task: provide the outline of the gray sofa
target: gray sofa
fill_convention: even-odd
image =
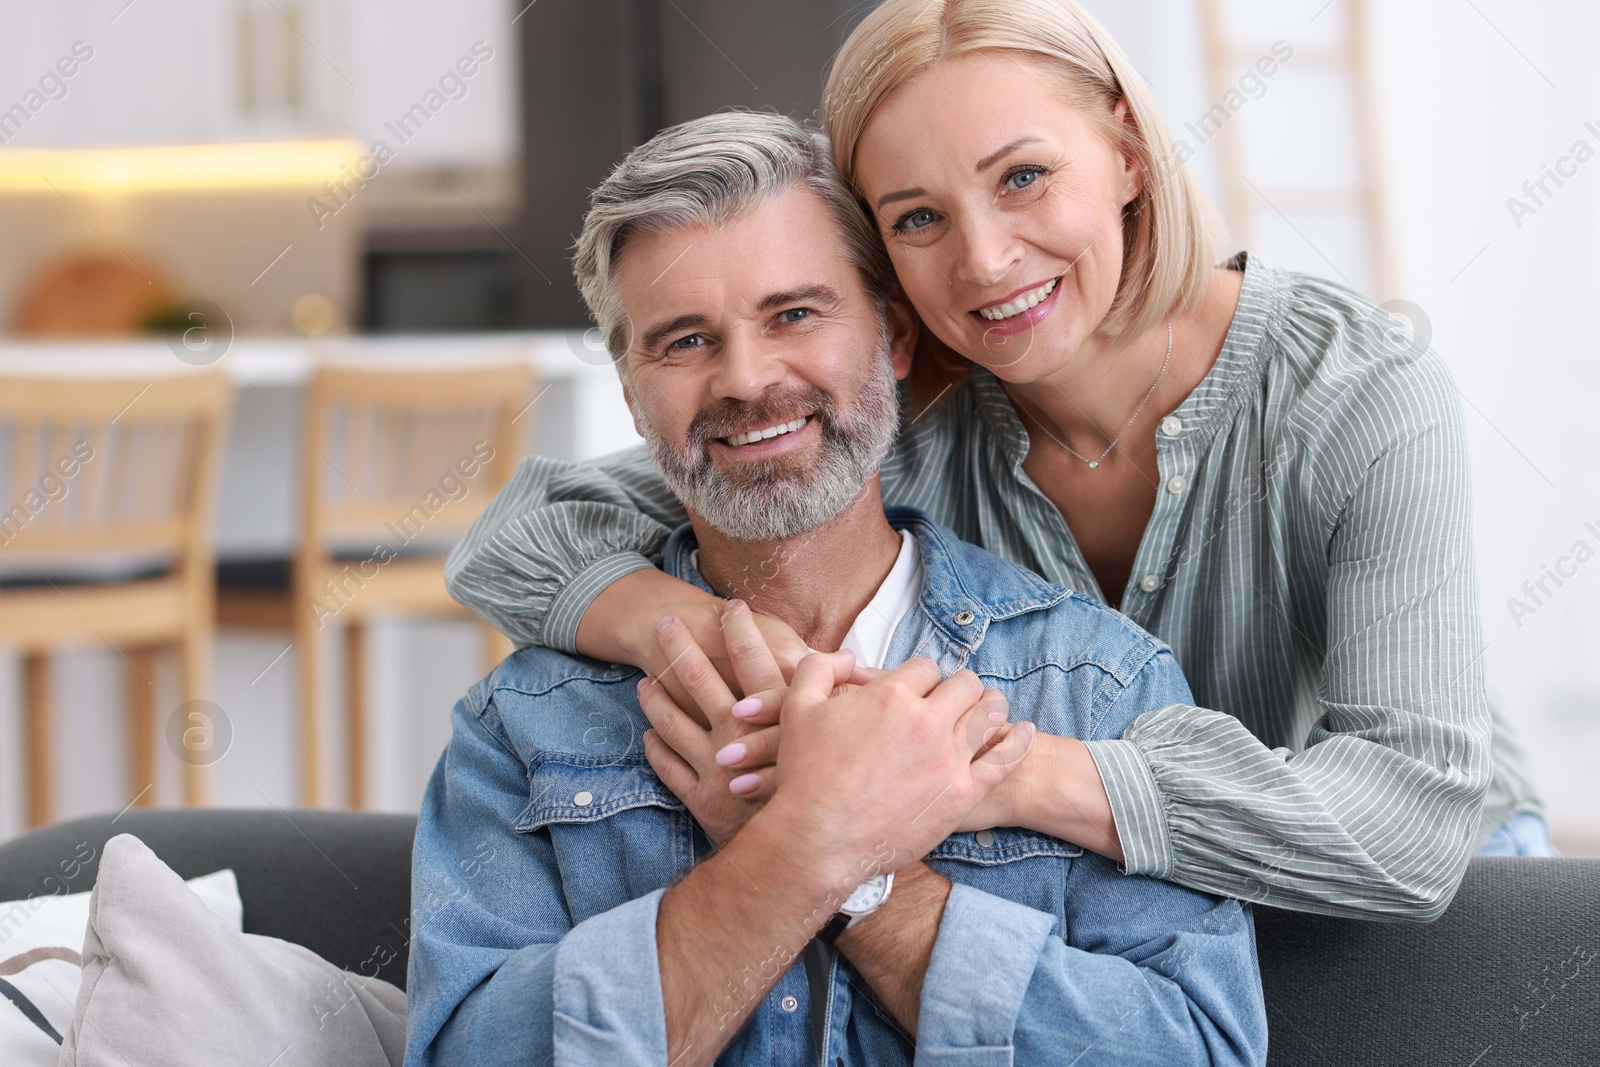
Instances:
[[[1475,859],[1448,913],[1428,925],[1359,922],[1256,908],[1258,943],[1269,1014],[1271,1063],[1299,1067],[1358,1067],[1387,1064],[1456,1067],[1600,1064],[1600,860]],[[91,889],[104,841],[120,832],[136,834],[185,879],[230,866],[238,875],[247,931],[301,943],[340,966],[404,985],[413,816],[297,810],[137,810],[56,824],[0,846],[0,900]],[[60,876],[88,843],[96,858],[67,883]]]

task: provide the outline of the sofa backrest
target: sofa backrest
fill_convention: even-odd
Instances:
[[[410,868],[415,816],[298,809],[130,809],[119,816],[101,815],[54,824],[0,845],[0,901],[92,890],[104,842],[121,833],[134,834],[185,880],[228,867],[235,871],[242,899],[244,931],[298,942],[344,969],[378,977],[404,988],[409,930]],[[80,865],[73,858],[92,853],[92,859]]]
[[[1600,1064],[1600,859],[1477,859],[1444,917],[1431,924],[1378,923],[1256,908],[1257,935],[1269,1017],[1269,1062],[1303,1067],[1389,1064],[1494,1067],[1516,1064]],[[103,842],[120,832],[134,833],[185,879],[230,866],[239,878],[246,930],[303,944],[341,967],[404,985],[409,926],[410,860],[416,820],[413,816],[306,810],[137,810],[55,824],[0,846],[0,900],[92,889]],[[59,874],[88,843],[94,855],[69,882]]]
[[[1600,859],[1474,858],[1446,914],[1432,924],[1388,923],[1323,917],[1257,907],[1257,938],[1268,1011],[1270,1063],[1302,1065],[1440,1064],[1455,1067],[1501,1067],[1505,1065],[1600,1064]]]

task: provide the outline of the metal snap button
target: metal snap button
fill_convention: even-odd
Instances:
[[[986,848],[992,846],[995,842],[995,838],[992,832],[987,829],[978,831],[975,835],[975,839],[979,845]]]
[[[593,796],[591,792],[587,791],[581,791],[574,796],[573,800],[574,804],[580,807],[587,806],[593,801]]]
[[[798,1004],[797,998],[791,995],[788,995],[783,997],[780,1003],[781,1007],[784,1012],[791,1013],[797,1010]]]
[[[954,622],[958,625],[965,626],[971,624],[975,619],[974,613],[968,610],[963,610],[956,613],[953,618]]]

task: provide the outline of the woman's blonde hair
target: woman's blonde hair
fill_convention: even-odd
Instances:
[[[1182,163],[1174,138],[1142,78],[1108,32],[1073,0],[885,0],[853,30],[834,61],[824,92],[823,112],[840,172],[860,193],[856,175],[858,140],[878,105],[901,85],[941,60],[983,52],[1004,52],[1034,61],[1056,77],[1068,101],[1100,128],[1111,145],[1125,153],[1141,171],[1141,191],[1123,210],[1124,260],[1115,300],[1097,331],[1109,339],[1137,335],[1174,310],[1196,307],[1205,289],[1222,231],[1221,219]],[[942,344],[920,346],[912,385],[920,395],[936,378],[947,384],[958,374]],[[1113,112],[1118,100],[1127,100],[1127,120],[1120,123]]]

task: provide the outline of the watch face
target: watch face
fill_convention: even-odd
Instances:
[[[888,877],[883,873],[859,885],[845,901],[839,910],[853,915],[866,913],[874,910],[881,905],[888,892]]]

